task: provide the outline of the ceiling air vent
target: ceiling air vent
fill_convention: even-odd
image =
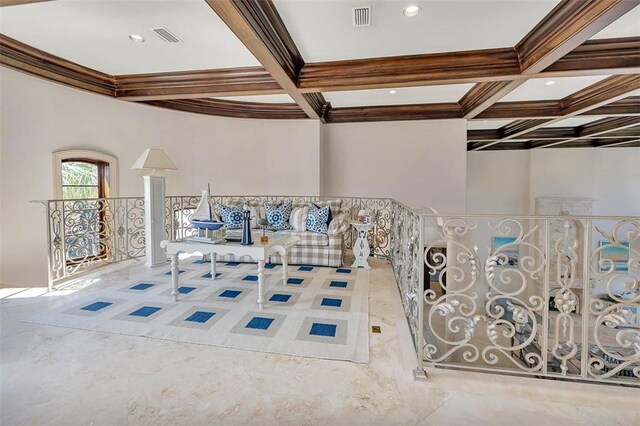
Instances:
[[[153,28],[153,31],[162,39],[166,42],[173,43],[180,43],[181,41],[180,39],[175,36],[175,35],[165,28]]]
[[[354,27],[371,26],[371,6],[362,7],[352,8],[352,22]]]

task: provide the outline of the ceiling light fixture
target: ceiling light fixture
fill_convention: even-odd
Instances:
[[[409,17],[413,17],[419,14],[421,10],[421,7],[417,5],[412,5],[405,7],[403,13],[404,15]]]
[[[544,84],[547,86],[551,86],[555,84],[555,81],[551,80],[549,81],[548,81]]]
[[[395,90],[389,90],[388,94],[389,93],[391,95],[393,95],[397,93],[397,91]]]
[[[135,42],[141,43],[146,41],[145,40],[144,37],[141,36],[137,34],[131,34],[129,37],[129,39]]]

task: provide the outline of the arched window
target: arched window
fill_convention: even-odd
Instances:
[[[59,204],[64,212],[64,231],[65,265],[70,266],[90,260],[106,259],[109,255],[108,244],[110,236],[110,227],[107,222],[112,201],[99,199],[117,197],[117,159],[110,155],[98,152],[78,150],[53,152],[53,192],[56,199],[84,201],[64,201]]]
[[[63,160],[61,166],[61,177],[62,199],[82,199],[105,198],[108,186],[109,164],[101,160],[77,159],[72,158]]]
[[[55,199],[77,199],[118,197],[118,166],[116,157],[101,152],[84,150],[66,150],[53,153],[53,194]]]

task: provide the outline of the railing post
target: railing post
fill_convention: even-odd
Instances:
[[[591,262],[590,255],[592,240],[592,219],[587,219],[583,227],[583,239],[584,243],[583,252],[583,264],[582,301],[581,324],[582,339],[581,364],[581,377],[585,379],[588,378],[589,335],[590,326],[589,321],[590,315],[589,311],[590,301],[590,271]]]
[[[53,291],[53,259],[52,248],[51,231],[50,208],[48,200],[43,202],[45,206],[46,212],[47,236],[47,240],[48,272],[47,270],[48,290],[49,292]]]
[[[423,354],[424,346],[424,326],[423,315],[424,305],[423,301],[424,289],[424,259],[425,255],[424,250],[424,233],[425,219],[423,215],[419,213],[419,229],[418,262],[419,266],[418,271],[418,321],[417,328],[418,332],[416,338],[416,346],[418,366],[417,370],[414,374],[414,376],[417,380],[421,379],[426,381],[427,375],[424,369],[424,358]]]

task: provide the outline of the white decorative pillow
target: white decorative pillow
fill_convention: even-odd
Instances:
[[[308,212],[308,206],[302,207],[295,207],[292,211],[290,217],[289,222],[293,229],[293,230],[301,232],[306,231],[306,223]]]

